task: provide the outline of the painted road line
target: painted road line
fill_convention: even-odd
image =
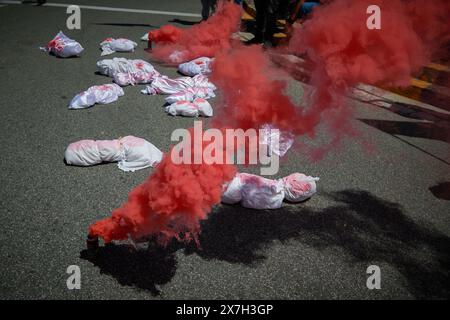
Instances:
[[[161,15],[176,16],[189,17],[193,17],[200,18],[201,16],[200,14],[181,12],[176,12],[153,10],[138,9],[124,8],[120,8],[101,6],[77,5],[79,8],[87,10],[94,10],[116,12],[139,13]],[[43,7],[60,7],[65,8],[74,4],[54,3],[46,3],[40,6]],[[18,1],[0,1],[0,4],[22,4],[22,2]]]

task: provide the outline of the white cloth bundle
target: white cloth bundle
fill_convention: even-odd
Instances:
[[[206,87],[191,87],[193,88],[188,88],[182,91],[177,92],[166,97],[165,100],[167,103],[172,104],[179,101],[187,101],[191,102],[198,98],[207,99],[214,97],[215,97],[214,91],[210,88]]]
[[[41,50],[46,52],[51,53],[59,57],[65,58],[73,56],[80,56],[84,48],[76,41],[67,37],[61,30],[45,47],[40,47]]]
[[[65,159],[67,164],[81,166],[89,166],[106,162],[118,162],[119,169],[126,171],[133,171],[153,166],[161,161],[163,154],[159,149],[149,142],[144,139],[132,136],[127,136],[122,138],[113,140],[81,140],[70,144],[65,151]]]
[[[115,58],[111,59],[105,59],[97,62],[97,69],[99,73],[113,78],[115,82],[122,86],[129,85],[151,83],[156,77],[160,77],[160,73],[149,63],[140,59],[136,59]]]
[[[192,102],[186,101],[179,101],[172,104],[166,107],[165,110],[168,113],[174,116],[180,115],[188,117],[199,117],[197,116],[211,117],[213,114],[213,110],[210,104],[205,99],[199,98]]]
[[[269,124],[264,124],[261,128],[261,132],[260,143],[267,145],[268,149],[268,156],[272,155],[272,152],[276,154],[281,157],[283,157],[293,144],[294,140],[294,135],[288,132],[280,130]]]
[[[115,52],[133,52],[136,47],[137,47],[137,43],[130,40],[129,39],[121,38],[116,39],[112,38],[108,38],[106,39],[100,43],[100,45],[102,52],[101,54],[102,56],[111,54]]]
[[[251,174],[241,173],[237,173],[233,180],[223,187],[222,202],[228,204],[235,204],[240,202],[243,207],[255,209],[274,209],[281,208],[283,199],[293,202],[298,202],[303,201],[311,197],[316,191],[316,182],[319,178],[312,177],[297,173],[292,174],[282,179],[274,180]]]
[[[148,41],[149,39],[149,33],[147,32],[140,38],[142,42],[143,41]]]
[[[207,88],[211,91],[216,90],[216,87],[210,82],[206,76],[200,74],[193,77],[180,77],[173,79],[171,79],[166,76],[155,77],[151,84],[141,91],[142,93],[151,95],[156,94],[166,94],[170,95],[187,90],[189,88]]]
[[[123,96],[124,92],[122,88],[116,84],[105,84],[103,85],[93,86],[82,92],[76,95],[71,101],[69,105],[69,109],[80,109],[87,108],[96,104],[108,104],[117,100],[118,100],[118,97]]]
[[[211,71],[210,66],[213,60],[213,59],[206,57],[200,57],[198,58],[188,62],[183,63],[178,66],[178,71],[183,74],[189,76],[194,76],[198,74],[207,74],[211,73]]]

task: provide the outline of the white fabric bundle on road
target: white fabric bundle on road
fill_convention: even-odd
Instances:
[[[224,186],[221,201],[226,204],[233,204],[240,203],[244,207],[254,209],[274,209],[281,208],[283,200],[285,199],[291,202],[301,202],[311,197],[316,191],[316,182],[319,178],[312,177],[297,173],[292,174],[284,178],[276,180],[268,179],[257,175],[242,173],[238,173],[231,182]]]
[[[118,38],[116,39],[112,38],[108,38],[106,39],[100,43],[100,46],[102,51],[101,56],[107,55],[111,54],[115,52],[133,52],[136,47],[137,47],[137,43],[128,39],[122,38]]]
[[[61,30],[45,47],[40,47],[41,50],[46,52],[51,53],[59,57],[65,58],[75,56],[80,56],[84,48],[76,41],[67,37]]]
[[[320,179],[316,177],[307,176],[303,174],[299,173],[294,173],[288,176],[287,176],[282,179],[285,187],[285,199],[291,202],[300,202],[305,200],[309,198],[316,193],[316,182]]]
[[[155,77],[153,81],[145,89],[140,92],[151,95],[158,94],[166,94],[171,95],[180,92],[182,92],[190,88],[206,88],[213,92],[217,88],[209,80],[206,76],[200,74],[193,77],[180,77],[173,79],[168,78],[167,76],[163,76]]]
[[[149,167],[154,166],[162,160],[163,153],[152,144],[144,139],[132,136],[127,136],[122,138],[113,140],[82,140],[69,144],[65,152],[65,159],[67,164],[81,166],[90,166],[106,162],[118,162],[119,169],[126,171],[133,171]]]
[[[214,91],[210,88],[206,87],[194,87],[192,88],[188,88],[182,91],[177,92],[166,97],[165,100],[167,103],[172,104],[179,101],[187,101],[191,102],[198,98],[207,99],[215,97]]]
[[[90,107],[97,103],[98,104],[108,104],[118,100],[118,97],[123,96],[124,92],[122,88],[116,84],[105,84],[103,85],[93,86],[82,92],[76,95],[71,101],[69,105],[69,109],[81,109]]]
[[[178,66],[178,71],[183,74],[189,76],[194,76],[198,74],[207,74],[211,73],[211,71],[210,66],[213,60],[213,59],[206,57],[200,57],[191,61],[183,63]]]
[[[166,107],[165,110],[168,113],[174,116],[179,115],[189,117],[199,117],[197,116],[211,117],[213,114],[213,110],[210,104],[205,99],[199,98],[192,102],[186,101],[179,101],[172,104]]]
[[[116,83],[122,86],[129,85],[151,83],[156,78],[161,76],[159,72],[149,63],[140,59],[136,59],[115,58],[111,59],[104,59],[97,62],[97,69],[99,73],[113,78]]]
[[[146,33],[140,38],[142,42],[143,41],[148,41],[149,39],[149,33],[148,32]]]
[[[276,154],[281,157],[283,157],[293,144],[294,140],[294,135],[286,131],[280,130],[269,124],[264,124],[261,128],[261,133],[260,142],[268,147],[268,156],[272,155],[272,152]]]

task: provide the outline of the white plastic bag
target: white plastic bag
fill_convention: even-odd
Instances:
[[[224,185],[222,190],[223,190],[221,198],[221,202],[227,204],[234,204],[239,203],[242,199],[242,193],[241,191],[242,187],[242,183],[238,173],[228,184]]]
[[[283,157],[293,144],[294,140],[294,135],[288,132],[280,130],[276,128],[269,124],[264,124],[261,128],[261,133],[260,142],[268,147],[268,156],[270,156],[272,152],[276,154],[281,157]]]
[[[231,182],[223,186],[221,202],[228,204],[235,204],[240,202],[243,207],[255,209],[276,209],[281,207],[284,199],[288,201],[297,203],[306,200],[316,193],[316,182],[319,178],[312,177],[299,173],[295,173],[281,179],[275,180],[265,178],[256,175],[243,173],[238,173]]]
[[[182,115],[180,116],[193,117],[197,117],[199,116],[199,112],[197,108],[194,103],[186,101],[178,101],[166,107],[165,110],[168,113],[173,116]]]
[[[67,37],[61,30],[45,47],[40,47],[41,50],[47,52],[52,53],[59,57],[65,58],[73,56],[80,56],[84,48],[76,41]]]
[[[200,74],[193,77],[180,77],[173,79],[171,79],[166,76],[156,76],[149,86],[147,86],[145,90],[140,91],[144,94],[165,94],[172,95],[176,93],[185,92],[189,89],[193,89],[194,91],[200,95],[193,98],[200,97],[205,98],[214,96],[213,91],[217,89],[214,84],[212,84],[206,76]]]
[[[209,117],[213,116],[213,111],[212,107],[209,102],[202,98],[198,98],[194,100],[193,103],[196,107],[198,109],[199,115],[205,117]]]
[[[162,160],[163,153],[152,144],[144,139],[132,136],[127,136],[122,138],[113,140],[83,140],[72,143],[68,146],[65,152],[65,159],[67,164],[81,166],[89,166],[106,162],[118,162],[119,169],[126,171],[133,171],[156,165]]]
[[[213,59],[206,57],[200,57],[198,58],[188,62],[183,63],[178,66],[178,71],[183,74],[189,76],[194,76],[200,74],[207,74],[211,73],[211,72],[210,66]]]
[[[93,86],[82,92],[76,95],[71,101],[69,105],[69,109],[80,109],[87,108],[96,104],[108,104],[117,100],[118,100],[118,97],[123,96],[124,92],[122,88],[116,84],[105,84],[103,85]]]
[[[159,72],[149,63],[140,59],[136,59],[114,58],[112,59],[104,59],[97,62],[97,69],[99,73],[113,78],[115,82],[122,86],[130,84],[132,85],[150,83],[157,77],[161,76]]]
[[[210,104],[205,99],[197,98],[193,102],[185,101],[178,101],[166,107],[165,110],[168,113],[174,116],[179,115],[189,117],[199,117],[197,116],[211,117],[213,114],[213,110]]]
[[[294,173],[282,179],[284,185],[285,195],[285,199],[291,202],[300,202],[305,200],[309,198],[316,193],[316,182],[320,179],[316,177],[307,176],[303,174],[299,173]]]
[[[102,52],[101,54],[102,56],[111,54],[115,52],[133,52],[136,47],[137,47],[137,43],[130,40],[129,39],[121,38],[116,39],[112,38],[108,38],[106,39],[100,43],[100,45]]]
[[[284,192],[284,186],[282,182],[278,180],[267,179],[256,175],[241,173],[239,175],[241,180],[242,186],[241,190],[242,194],[242,199],[241,203],[243,207],[255,209],[274,209],[281,208],[285,193]]]
[[[214,91],[210,88],[204,87],[191,87],[193,88],[188,88],[182,91],[177,92],[166,97],[165,101],[170,104],[180,101],[188,101],[192,102],[193,101],[197,98],[209,99],[210,98],[215,97]]]

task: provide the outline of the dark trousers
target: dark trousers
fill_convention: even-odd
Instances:
[[[201,0],[202,8],[202,19],[204,20],[208,19],[209,15],[213,13],[215,10],[215,8],[217,0]]]
[[[262,42],[266,40],[270,40],[275,32],[276,28],[276,24],[277,12],[280,0],[254,0],[255,5],[256,9],[256,26],[255,39]]]

